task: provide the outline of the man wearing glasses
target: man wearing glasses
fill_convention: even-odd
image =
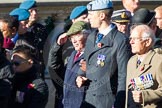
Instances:
[[[143,108],[141,107],[150,108],[160,108],[162,105],[162,100],[161,102],[162,94],[161,88],[162,86],[162,76],[161,78],[162,70],[162,57],[161,55],[157,53],[152,49],[155,41],[155,37],[154,33],[150,28],[149,26],[145,25],[137,25],[132,31],[130,37],[130,42],[132,50],[132,53],[136,54],[132,57],[130,59],[127,66],[127,74],[126,93],[126,108]]]

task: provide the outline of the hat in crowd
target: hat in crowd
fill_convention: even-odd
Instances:
[[[132,22],[131,20],[132,25],[137,24],[135,25],[140,24],[150,24],[155,17],[155,12],[153,11],[151,11],[145,8],[140,8],[142,9],[138,9],[134,14],[132,18]]]
[[[13,10],[9,13],[9,15],[17,17],[19,21],[23,21],[28,19],[30,15],[30,14],[27,10],[19,8],[17,8]]]
[[[112,17],[111,17],[113,22],[118,22],[116,23],[125,22],[129,22],[130,20],[131,13],[128,11],[124,9],[120,10],[114,11]]]
[[[70,36],[75,34],[84,30],[89,30],[89,28],[86,22],[81,21],[77,21],[79,22],[76,22],[73,24],[72,25],[68,31],[67,34],[67,36]]]
[[[79,6],[75,7],[72,11],[70,15],[70,19],[73,20],[71,19],[75,19],[84,14],[88,14],[88,11],[86,6]]]
[[[111,0],[95,0],[91,2],[87,5],[87,9],[90,11],[93,11],[100,10],[113,8],[113,4]]]
[[[36,1],[34,0],[26,0],[22,2],[19,6],[19,8],[25,9],[28,10],[32,8],[37,7],[36,5]]]

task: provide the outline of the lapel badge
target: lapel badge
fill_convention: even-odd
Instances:
[[[35,86],[36,85],[31,83],[29,84],[28,84],[27,88],[29,89],[33,89]]]
[[[103,44],[104,43],[97,43],[97,46],[98,48],[102,48]]]
[[[144,65],[140,66],[140,71],[143,71],[144,69]]]

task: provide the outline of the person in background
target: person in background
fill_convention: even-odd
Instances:
[[[0,31],[0,107],[3,108],[8,108],[9,102],[11,95],[12,86],[11,84],[11,80],[13,76],[13,72],[12,67],[10,63],[5,56],[5,53],[3,51],[3,46],[2,48],[3,44],[3,40],[4,38],[2,33]]]
[[[25,33],[27,33],[27,29],[26,24],[28,23],[28,19],[30,15],[30,14],[27,10],[18,8],[13,9],[12,11],[10,11],[9,15],[17,18],[19,22],[18,34],[18,38],[16,37],[17,38],[16,41],[24,35],[28,35]]]
[[[157,26],[159,27],[157,27],[156,36],[161,39],[162,39],[162,5],[161,5],[157,7],[153,10],[156,12],[155,18],[157,22]]]
[[[63,96],[63,85],[65,73],[66,67],[65,69],[65,64],[69,63],[67,62],[71,54],[74,49],[70,41],[68,39],[65,44],[61,45],[58,50],[59,52],[57,56],[58,59],[59,57],[59,61],[56,62],[54,61],[53,60],[54,55],[51,54],[52,47],[55,46],[56,46],[58,40],[63,37],[67,37],[67,36],[66,32],[68,31],[71,24],[67,26],[65,31],[64,29],[64,32],[57,36],[56,40],[55,40],[53,45],[52,45],[49,53],[48,62],[48,68],[53,84],[54,85],[56,89],[55,98],[55,108],[63,108],[62,102]],[[70,20],[74,23],[78,21],[82,21],[87,22],[88,11],[86,7],[87,6],[76,6],[72,11],[70,15]]]
[[[157,29],[155,16],[155,12],[153,11],[151,11],[145,8],[141,8],[139,9],[135,12],[133,17],[132,18],[132,23],[131,21],[132,28],[131,26],[132,30],[135,26],[142,24],[145,24],[149,26],[154,32],[155,34],[157,33]],[[162,40],[158,37],[160,36],[156,36],[155,39],[154,50],[158,52],[158,53],[162,53],[162,49],[161,51],[162,45]]]
[[[15,75],[14,75],[12,84],[13,86],[12,94],[10,104],[10,108],[45,108],[46,105],[48,101],[48,87],[44,80],[41,78],[40,77],[37,72],[38,70],[35,65],[36,63],[35,59],[34,59],[36,55],[35,50],[29,47],[24,45],[21,45],[14,48],[11,60],[12,65]]]
[[[136,54],[132,57],[130,59],[127,66],[127,75],[126,94],[126,107],[124,108],[160,108],[162,105],[162,90],[161,92],[162,86],[162,75],[161,77],[162,71],[162,55],[155,52],[153,49],[154,44],[155,40],[155,35],[152,29],[147,25],[141,24],[142,25],[138,25],[134,28],[133,29],[130,36],[130,42],[132,49],[132,53]]]
[[[119,31],[123,33],[127,36],[129,36],[129,27],[128,29],[129,26],[128,25],[130,21],[131,13],[128,11],[124,9],[120,10],[118,10],[113,12],[113,14],[111,18],[112,18],[112,22],[115,23]]]
[[[141,8],[139,9],[135,12],[133,18],[132,16],[131,23],[132,27],[138,25],[142,24],[146,24],[146,25],[150,26],[150,27],[154,32],[155,34],[156,30],[156,25],[155,12],[154,11],[150,11],[150,10],[145,8]]]
[[[84,58],[86,62],[86,72],[80,70],[78,73],[78,76],[76,80],[76,83],[78,87],[86,86],[86,89],[85,98],[82,105],[82,108],[113,108],[111,107],[119,108],[123,108],[125,104],[124,99],[125,99],[126,75],[126,70],[127,62],[130,58],[131,54],[130,46],[128,42],[128,38],[122,33],[118,31],[116,25],[111,23],[111,18],[113,11],[113,5],[111,0],[96,0],[91,2],[87,5],[88,13],[88,19],[92,28],[96,28],[88,37],[85,48],[84,54]]]
[[[128,11],[130,11],[132,16],[133,16],[135,11],[140,7],[140,0],[122,0],[123,7]]]
[[[15,17],[8,15],[3,16],[0,20],[0,30],[2,33],[4,37],[3,48],[5,48],[5,51],[7,59],[10,60],[10,54],[15,45],[16,41],[17,40],[13,40],[14,38],[18,36],[19,21],[18,21],[17,17]]]
[[[26,24],[27,28],[27,31],[30,32],[33,37],[32,36],[33,46],[38,50],[37,59],[38,57],[40,67],[39,68],[39,72],[42,78],[44,79],[45,67],[43,55],[43,51],[45,42],[48,36],[47,32],[46,27],[39,23],[38,22],[38,12],[36,2],[35,0],[26,0],[22,2],[19,6],[19,8],[28,10],[30,14],[27,25]]]

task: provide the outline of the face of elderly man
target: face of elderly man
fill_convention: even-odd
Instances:
[[[82,51],[85,46],[86,37],[88,37],[86,35],[88,34],[80,33],[82,32],[75,34],[70,36],[69,38],[71,41],[76,51]]]
[[[149,37],[149,35],[153,35],[153,32],[148,26],[144,25],[138,25],[140,26],[136,26],[131,32],[130,38],[130,42],[132,49],[132,53],[134,53],[140,55],[147,53],[150,49],[153,42],[151,37]]]

